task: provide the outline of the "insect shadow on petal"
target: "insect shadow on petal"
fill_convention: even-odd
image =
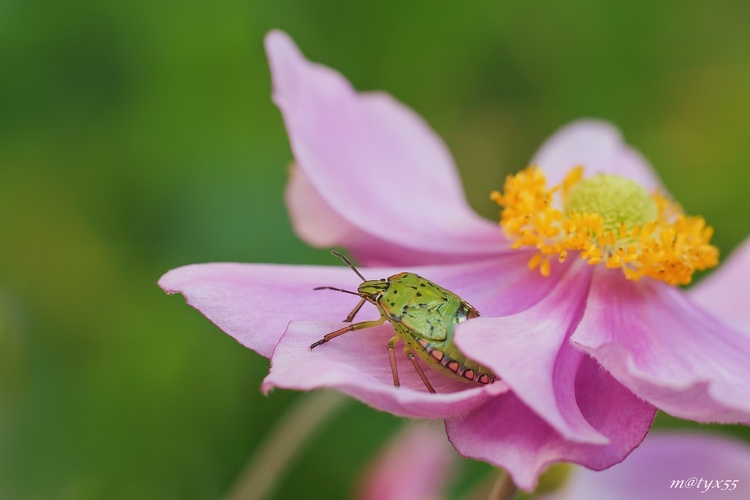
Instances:
[[[490,384],[497,378],[490,370],[464,356],[452,342],[456,325],[480,315],[476,309],[456,294],[414,273],[404,272],[377,280],[367,280],[347,258],[338,252],[332,251],[333,255],[339,258],[351,268],[362,281],[356,292],[328,286],[318,287],[314,290],[332,290],[359,296],[360,300],[344,321],[350,323],[367,301],[376,306],[380,314],[380,319],[354,323],[329,333],[311,345],[310,350],[348,332],[373,327],[389,321],[396,332],[387,345],[394,386],[400,386],[394,348],[399,339],[403,341],[405,355],[409,359],[429,392],[436,393],[418,361],[417,356],[441,373],[458,380],[483,384]]]

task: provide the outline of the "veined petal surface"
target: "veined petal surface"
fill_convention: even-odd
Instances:
[[[638,395],[670,414],[683,418],[706,422],[749,422],[750,416],[750,336],[728,326],[702,309],[680,290],[654,280],[644,279],[638,282],[627,282],[614,270],[596,269],[583,318],[570,341],[597,359],[612,375]]]
[[[620,462],[643,440],[652,423],[655,409],[637,397],[601,369],[595,361],[586,356],[578,370],[576,394],[583,415],[590,424],[610,442],[605,445],[588,444],[572,442],[564,438],[535,412],[530,409],[512,392],[503,394],[466,416],[446,420],[446,428],[449,438],[459,453],[467,457],[483,460],[503,467],[510,473],[518,486],[528,491],[535,488],[538,477],[548,465],[558,461],[571,461],[595,470],[601,470]]]

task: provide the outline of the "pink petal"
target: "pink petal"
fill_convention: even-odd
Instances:
[[[594,357],[616,378],[638,395],[665,411],[679,417],[706,422],[746,422],[750,419],[750,336],[729,328],[705,312],[678,289],[653,280],[644,279],[636,283],[622,279],[621,273],[615,270],[596,269],[584,316],[570,341]]]
[[[576,383],[576,395],[583,415],[590,424],[610,442],[605,445],[584,444],[566,440],[536,413],[529,409],[512,391],[497,397],[486,405],[463,417],[447,420],[446,427],[450,440],[461,455],[489,462],[506,469],[520,488],[531,491],[535,486],[539,476],[549,464],[559,461],[574,462],[596,470],[604,469],[622,461],[644,438],[652,422],[655,409],[635,396],[601,369],[592,359],[585,357],[580,366]]]
[[[293,227],[297,235],[310,245],[321,248],[344,247],[355,257],[359,264],[371,266],[400,266],[417,263],[422,265],[441,264],[471,260],[470,256],[459,254],[442,254],[430,248],[418,249],[405,246],[392,241],[383,239],[354,225],[333,209],[318,193],[299,168],[295,165],[290,170],[290,176],[287,184],[285,196]]]
[[[289,179],[285,192],[285,200],[290,213],[293,227],[296,233],[302,240],[315,247],[344,247],[349,239],[361,232],[357,227],[351,224],[339,214],[320,196],[301,171],[297,165],[292,165],[289,171]]]
[[[342,267],[326,267],[220,263],[191,265],[169,271],[159,280],[159,284],[167,293],[180,293],[184,295],[189,305],[197,309],[220,328],[245,346],[270,359],[274,347],[285,331],[290,320],[331,320],[336,311],[343,311],[348,303],[346,294],[327,291],[313,291],[317,286],[356,287],[359,280],[349,269]]]
[[[423,500],[442,498],[444,488],[453,474],[458,457],[446,439],[442,428],[432,425],[409,424],[397,435],[366,473],[358,498],[365,500]]]
[[[423,252],[446,256],[458,254],[470,257],[493,255],[505,247],[505,241],[497,224],[486,221],[474,214],[465,200],[457,173],[445,146],[424,121],[404,106],[382,93],[358,95],[341,75],[328,68],[307,62],[288,36],[280,32],[272,32],[267,37],[266,42],[274,83],[274,100],[282,111],[297,164],[306,178],[325,204],[351,227],[382,240]],[[308,217],[306,204],[290,203],[293,219],[301,221]],[[330,216],[317,224],[332,222]],[[380,260],[386,262],[389,255],[385,254]]]
[[[420,363],[437,394],[429,393],[414,369],[404,355],[401,346],[397,346],[396,355],[401,386],[394,387],[387,349],[387,342],[395,334],[392,326],[386,324],[346,334],[311,350],[309,346],[326,334],[341,327],[341,323],[294,322],[290,323],[288,329],[274,350],[270,372],[263,383],[263,390],[267,392],[275,387],[298,390],[309,390],[328,387],[337,389],[378,409],[398,415],[419,418],[444,418],[465,413],[507,390],[504,384],[497,382],[490,385],[472,384],[454,380],[434,371],[426,363]]]
[[[711,499],[742,498],[746,478],[750,476],[750,446],[719,435],[678,433],[652,434],[622,463],[605,471],[595,472],[577,468],[571,475],[562,490],[540,497],[540,500],[575,500],[583,498],[605,498],[609,500],[629,500],[637,498],[681,499],[690,498]]]
[[[551,425],[566,439],[593,444],[606,444],[608,439],[595,430],[582,414],[575,393],[577,372],[586,354],[572,347],[568,341],[583,311],[592,270],[583,263],[577,263],[565,273],[557,277],[556,287],[542,300],[532,307],[516,314],[502,317],[481,317],[465,323],[458,328],[455,341],[463,353],[491,369],[507,383],[521,400]]]
[[[705,279],[687,292],[695,302],[729,325],[750,335],[750,309],[746,293],[750,279],[750,239],[746,239],[717,270],[713,272]]]
[[[158,283],[167,293],[183,293],[188,303],[245,346],[267,357],[271,356],[274,347],[292,320],[329,322],[344,319],[358,300],[346,294],[327,290],[314,291],[314,287],[331,286],[355,291],[361,281],[351,270],[342,265],[335,267],[217,263],[186,266],[167,272]],[[499,255],[496,259],[468,263],[428,267],[396,268],[360,268],[367,279],[381,279],[402,271],[411,270],[453,291],[471,302],[485,314],[508,314],[528,307],[542,298],[548,289],[545,284],[549,282],[527,270],[524,265],[529,257],[522,252]],[[371,320],[379,316],[370,305],[360,314],[363,319],[369,314]]]
[[[607,122],[596,120],[580,120],[563,127],[545,141],[530,163],[539,166],[545,173],[549,186],[559,184],[572,168],[581,165],[585,167],[585,175],[589,176],[599,173],[607,173],[629,178],[650,190],[661,187],[662,183],[648,163],[640,154],[625,143],[619,130]]]

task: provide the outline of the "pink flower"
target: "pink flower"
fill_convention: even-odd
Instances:
[[[357,497],[363,500],[423,500],[439,498],[454,475],[459,457],[444,438],[442,431],[434,426],[415,424],[407,427],[397,434],[367,469],[362,479]]]
[[[367,279],[380,279],[408,269],[460,295],[483,315],[458,326],[455,342],[465,355],[489,368],[502,379],[490,385],[464,384],[426,368],[437,394],[430,394],[403,357],[399,359],[401,387],[393,387],[386,344],[394,331],[388,323],[342,336],[312,351],[308,346],[336,328],[358,299],[332,291],[312,291],[319,286],[355,289],[360,280],[346,267],[227,264],[192,265],[170,271],[158,283],[169,293],[181,292],[192,306],[247,347],[271,359],[271,369],[262,386],[266,392],[275,387],[304,390],[331,386],[379,409],[403,416],[445,420],[449,440],[461,454],[506,467],[521,488],[532,489],[540,472],[553,461],[572,461],[599,471],[621,461],[646,435],[657,407],[681,417],[702,421],[750,422],[750,312],[740,305],[741,287],[750,275],[750,244],[745,244],[722,269],[686,294],[673,286],[690,280],[692,270],[710,267],[716,259],[703,219],[685,217],[663,196],[643,196],[643,191],[661,186],[655,174],[639,155],[624,144],[617,130],[603,122],[583,121],[564,128],[544,144],[531,163],[539,166],[508,179],[505,192],[494,197],[503,207],[502,228],[475,215],[466,203],[454,165],[444,145],[419,117],[384,93],[356,93],[340,74],[307,61],[284,33],[272,32],[266,41],[274,82],[274,100],[283,112],[296,162],[285,196],[297,234],[315,247],[346,247],[362,265],[382,267],[360,269]],[[614,198],[611,192],[633,195],[613,210],[626,220],[606,234],[610,208],[600,210],[606,218],[588,213]],[[359,312],[357,321],[379,317],[372,306]]]

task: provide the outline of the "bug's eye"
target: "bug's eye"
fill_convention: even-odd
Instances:
[[[381,278],[380,281],[382,282],[386,282],[387,280],[385,278]]]

